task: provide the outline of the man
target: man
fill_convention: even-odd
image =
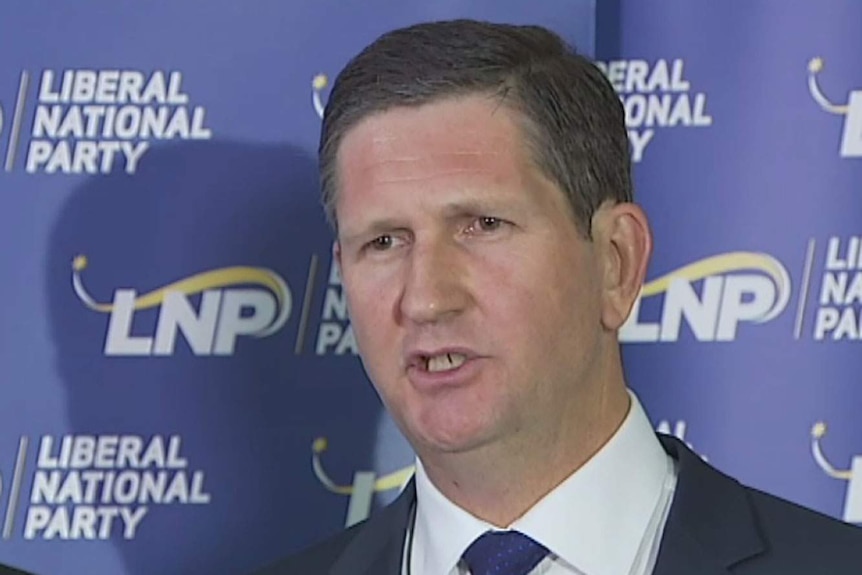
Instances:
[[[418,456],[416,477],[393,504],[356,527],[261,572],[267,574],[399,575],[654,574],[846,574],[862,572],[862,531],[742,486],[707,465],[676,440],[657,436],[624,378],[617,335],[642,286],[652,245],[647,217],[633,201],[627,138],[620,100],[599,70],[545,29],[453,20],[414,26],[385,34],[353,59],[336,80],[325,112],[320,149],[323,201],[337,234],[336,253],[360,354],[370,379]]]

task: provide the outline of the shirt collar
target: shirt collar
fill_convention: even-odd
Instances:
[[[608,575],[628,572],[637,554],[671,468],[670,463],[637,397],[630,391],[630,409],[620,428],[593,457],[511,525],[544,545],[565,562],[590,575]],[[449,573],[472,541],[487,530],[495,528],[452,503],[430,481],[420,461],[416,461],[417,512],[414,536],[420,544],[416,546],[416,563],[423,573]]]
[[[414,565],[420,566],[419,572],[447,574],[456,566],[467,547],[478,537],[493,526],[477,518],[448,500],[429,479],[421,461],[417,457],[415,476],[417,503],[414,536],[419,544],[414,547],[416,558]]]

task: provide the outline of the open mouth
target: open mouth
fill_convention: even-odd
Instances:
[[[446,353],[428,357],[422,357],[424,370],[430,373],[434,373],[448,371],[456,369],[462,365],[467,359],[465,355],[457,353]]]

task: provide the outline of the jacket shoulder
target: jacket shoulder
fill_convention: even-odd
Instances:
[[[322,540],[294,554],[278,560],[249,575],[321,575],[327,572],[336,559],[341,555],[343,551],[356,536],[366,525],[367,521],[363,521],[349,528]]]
[[[705,462],[678,439],[660,434],[659,438],[668,454],[677,461],[679,480],[663,541],[691,541],[697,541],[697,547],[733,573],[740,575],[859,575],[862,571],[862,529],[855,526],[744,484]]]
[[[404,531],[415,496],[415,486],[412,479],[405,487],[395,501],[364,520],[295,554],[291,555],[254,572],[249,575],[326,575],[337,565],[343,574],[344,561],[354,561],[350,564],[352,569],[357,565],[356,561],[398,560],[399,546],[389,545],[393,541],[403,541]]]
[[[0,575],[33,575],[28,572],[23,571],[18,569],[16,569],[7,565],[0,564]]]
[[[747,487],[747,491],[760,526],[774,548],[782,547],[786,549],[803,549],[808,553],[820,551],[827,555],[847,553],[853,553],[858,562],[857,569],[862,563],[862,528],[839,520],[819,512],[753,488]]]
[[[776,567],[789,574],[827,572],[831,575],[857,574],[862,572],[862,528],[842,521],[759,490],[748,487],[747,491],[758,525],[768,544],[767,556],[772,564],[779,563]]]

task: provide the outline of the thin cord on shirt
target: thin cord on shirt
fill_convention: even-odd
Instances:
[[[406,547],[406,564],[405,575],[412,575],[412,555],[413,545],[416,523],[416,517],[417,513],[416,511],[417,505],[415,502],[411,507],[411,513],[409,523],[409,535]]]

